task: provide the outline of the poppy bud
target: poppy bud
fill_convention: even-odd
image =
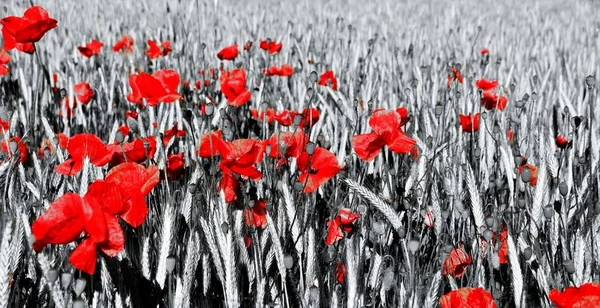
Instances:
[[[166,269],[168,274],[171,274],[174,270],[176,265],[176,261],[175,257],[171,256],[166,259]],[[226,231],[223,232],[226,233]]]
[[[414,253],[418,250],[420,245],[420,241],[416,240],[417,239],[413,239],[409,241],[408,246],[409,250]]]
[[[565,270],[570,274],[573,274],[575,272],[575,268],[573,260],[566,260],[564,263]]]
[[[66,89],[62,88],[61,87],[60,92],[61,97],[66,97],[67,95],[68,94]]]
[[[483,232],[483,235],[484,239],[488,240],[487,241],[491,240],[493,236],[493,232],[491,230],[487,229]]]
[[[188,191],[192,194],[194,194],[196,190],[196,184],[193,184],[193,183],[188,186]]]
[[[266,155],[270,155],[272,149],[270,144],[267,144],[265,147],[265,153]]]
[[[318,73],[316,71],[312,71],[309,76],[310,81],[312,82],[316,82],[318,78]]]
[[[221,225],[222,232],[225,234],[227,234],[228,230],[229,230],[229,226],[227,222],[223,222]]]
[[[591,75],[590,75],[588,76],[587,76],[585,81],[587,86],[591,89],[592,88],[595,86],[595,77]]]
[[[434,110],[434,112],[437,117],[441,116],[443,112],[443,107],[441,103],[439,102],[435,105]]]
[[[17,151],[18,147],[18,143],[15,141],[11,141],[10,144],[10,151],[11,153],[15,153]]]
[[[492,228],[494,226],[495,220],[493,217],[490,216],[485,219],[486,226],[489,228]]]
[[[564,181],[559,184],[559,191],[560,193],[563,197],[567,195],[568,191],[568,187],[566,183]]]
[[[293,120],[293,125],[296,127],[300,126],[300,123],[301,125],[303,119],[301,115],[296,115]]]
[[[527,247],[527,249],[526,247],[522,253],[523,257],[525,260],[529,260],[532,256],[533,252],[531,248],[532,247]]]
[[[63,273],[61,276],[61,284],[64,289],[65,289],[69,286],[71,282],[72,276],[70,273]]]
[[[54,283],[57,280],[58,276],[58,271],[55,269],[51,269],[47,272],[46,276],[48,280],[50,283]]]
[[[86,280],[82,278],[78,278],[80,279],[77,279],[75,284],[74,291],[76,295],[76,296],[80,296],[83,291],[85,290],[86,284]]]
[[[267,110],[269,107],[269,103],[265,101],[263,102],[262,102],[260,107],[262,108],[260,109]]]
[[[441,214],[443,219],[445,220],[448,219],[448,218],[450,214],[450,212],[446,210],[443,210]]]
[[[309,155],[313,155],[315,151],[316,147],[316,144],[312,142],[308,142],[306,146],[306,151]]]
[[[309,99],[311,99],[314,93],[314,89],[311,87],[309,87],[308,89],[307,87],[306,96]]]
[[[566,137],[562,135],[558,135],[556,138],[556,144],[558,148],[564,149],[569,146],[569,142],[570,143]]]
[[[536,92],[532,92],[532,93],[531,97],[532,101],[536,101],[538,97],[537,93]]]
[[[284,264],[287,269],[291,269],[293,267],[294,263],[293,257],[291,255],[287,254],[284,258]]]
[[[124,139],[124,136],[122,132],[121,131],[117,131],[115,138],[115,140],[119,143],[123,143]]]
[[[210,103],[207,103],[205,106],[205,114],[208,116],[212,115],[214,112],[214,104]]]
[[[304,188],[304,184],[302,182],[298,181],[297,180],[294,184],[294,189],[299,192],[303,190]]]
[[[554,209],[552,205],[548,205],[543,208],[543,212],[546,219],[551,219],[554,213]]]
[[[445,253],[449,254],[454,248],[453,245],[448,244],[444,246],[444,249]]]
[[[576,116],[571,119],[571,124],[573,128],[578,128],[580,125],[583,119],[579,116]]]

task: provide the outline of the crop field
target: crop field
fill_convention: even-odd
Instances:
[[[518,307],[600,307],[600,2],[592,0],[562,1],[323,0],[319,1],[150,0],[24,1],[2,0],[0,18],[0,194],[0,307],[349,307]]]

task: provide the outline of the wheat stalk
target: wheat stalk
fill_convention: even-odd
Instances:
[[[383,214],[395,230],[399,230],[402,226],[401,218],[391,207],[378,197],[372,192],[351,179],[346,179],[345,182],[349,186],[351,190],[356,192],[364,198],[368,200],[372,206],[373,206]]]
[[[511,235],[510,231],[507,238],[508,252],[510,265],[511,269],[513,289],[514,301],[516,307],[521,307],[523,299],[523,278],[520,266],[518,255],[517,248]]]
[[[480,197],[475,180],[473,172],[469,164],[468,166],[467,164],[466,169],[465,183],[466,182],[474,220],[477,230],[475,231],[479,232],[484,225],[484,216],[481,203]]]

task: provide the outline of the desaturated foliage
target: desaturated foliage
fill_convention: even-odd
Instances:
[[[3,2],[0,83],[0,307],[494,307],[600,307],[600,209],[599,134],[600,22],[594,1],[374,1],[254,1],[190,0],[168,1],[34,1]]]

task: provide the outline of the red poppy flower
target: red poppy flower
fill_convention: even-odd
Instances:
[[[336,279],[339,283],[343,283],[344,281],[345,274],[347,273],[347,270],[345,266],[342,262],[338,261],[337,261],[335,265],[334,276],[335,274]]]
[[[123,35],[121,39],[115,43],[113,47],[113,51],[116,52],[129,53],[133,53],[133,51],[132,47],[134,44],[134,39],[129,35]]]
[[[341,208],[339,212],[333,220],[327,220],[328,232],[326,240],[326,245],[330,246],[339,240],[344,238],[345,234],[351,232],[354,227],[354,222],[361,217],[358,213],[354,213],[349,209],[345,208]]]
[[[331,86],[333,90],[337,90],[338,87],[337,80],[334,75],[334,71],[328,70],[321,75],[319,80],[318,85],[325,86]]]
[[[176,91],[180,81],[180,76],[176,71],[168,69],[165,69],[155,72],[151,75],[143,72],[139,74],[130,76],[129,83],[133,93],[127,94],[127,99],[131,102],[142,105],[142,99],[145,99],[149,106],[156,106],[158,102],[171,103],[183,97]]]
[[[58,22],[54,19],[50,18],[47,12],[41,6],[33,6],[25,11],[23,17],[11,16],[1,19],[0,22],[9,34],[14,38],[17,43],[34,43],[40,40],[46,32],[56,27]]]
[[[219,151],[221,147],[222,141],[221,137],[223,133],[219,130],[213,132],[205,134],[201,137],[199,149],[197,152],[198,155],[203,158],[208,158],[219,155]]]
[[[304,184],[304,193],[310,193],[316,190],[343,169],[343,168],[339,166],[336,156],[329,151],[317,146],[312,156],[305,152],[302,153],[297,160],[298,169],[302,174],[299,176],[298,181]]]
[[[279,76],[284,77],[291,76],[293,73],[293,67],[288,64],[284,64],[280,66],[282,67],[273,66],[269,68],[264,70],[264,74],[267,76]]]
[[[41,159],[45,157],[45,151],[48,150],[50,155],[53,155],[55,151],[54,146],[50,140],[46,139],[44,139],[40,145],[37,152],[38,158]]]
[[[435,217],[430,210],[426,210],[424,216],[424,225],[428,227],[429,228],[433,228],[434,224]]]
[[[482,94],[481,103],[484,105],[486,109],[490,110],[495,108],[501,111],[505,109],[507,105],[507,98],[504,96],[498,96],[497,91],[498,81],[494,80],[486,80],[484,77],[476,81],[476,87],[482,90]]]
[[[224,48],[220,51],[217,53],[217,57],[221,60],[234,60],[238,55],[238,46],[239,45],[235,44]]]
[[[450,74],[448,75],[448,79],[447,86],[449,89],[451,86],[452,81],[457,80],[461,85],[463,82],[463,78],[461,72],[453,66],[453,67],[450,68]]]
[[[96,166],[101,167],[108,164],[112,156],[112,153],[98,137],[92,134],[77,134],[69,139],[67,150],[71,157],[61,164],[56,166],[54,170],[58,173],[65,175],[73,175],[79,172],[83,167],[85,157],[89,158],[91,163]]]
[[[254,226],[262,229],[266,228],[267,224],[267,217],[266,200],[258,200],[254,202],[254,206],[250,208],[244,210],[244,214],[246,226]]]
[[[299,127],[306,128],[311,127],[318,121],[320,117],[320,113],[318,109],[314,108],[305,108],[301,113],[296,111],[285,110],[275,116],[275,119],[280,125],[288,127],[292,125],[296,116],[299,115],[302,117]]]
[[[175,122],[172,128],[168,129],[164,132],[163,139],[163,145],[165,145],[166,146],[173,137],[178,136],[176,137],[181,137],[185,135],[186,131],[184,130],[180,130],[177,128],[178,122]]]
[[[558,148],[564,149],[570,146],[571,146],[572,142],[568,140],[565,136],[561,135],[558,135],[556,138],[556,144]]]
[[[501,227],[501,231],[499,237],[500,244],[500,248],[498,252],[500,263],[501,264],[507,264],[509,263],[508,254],[508,245],[507,241],[508,235],[508,230],[507,225],[503,222]]]
[[[220,76],[221,91],[227,99],[229,105],[234,106],[241,106],[245,104],[249,101],[251,97],[251,93],[246,87],[246,74],[245,70],[241,69],[235,69],[231,71],[223,71]]]
[[[0,76],[4,76],[8,74],[10,71],[7,65],[11,60],[11,56],[4,50],[0,50]]]
[[[35,50],[34,47],[33,43],[18,43],[15,39],[6,29],[7,28],[2,28],[2,33],[4,40],[4,42],[3,49],[7,50],[11,50],[16,48],[18,51],[23,52],[30,54],[33,54]]]
[[[486,48],[482,48],[480,52],[482,55],[485,55],[489,53],[489,50]]]
[[[74,86],[74,90],[77,98],[83,105],[86,105],[92,100],[94,96],[94,92],[93,90],[87,82],[83,82],[79,83]]]
[[[58,140],[58,144],[60,148],[65,149],[67,148],[69,141],[69,137],[67,136],[63,133],[58,133],[54,135],[56,136],[54,137]]]
[[[122,126],[120,126],[117,130],[117,131],[122,133],[123,137],[127,137],[129,134],[130,130],[128,126],[124,125]]]
[[[454,290],[440,297],[440,304],[441,308],[461,308],[465,307],[474,308],[496,308],[496,305],[491,294],[485,290],[481,288],[459,288],[461,289]]]
[[[294,133],[286,131],[281,132],[275,133],[268,139],[263,142],[265,146],[270,146],[270,152],[267,154],[272,158],[281,159],[291,157],[298,158],[302,153],[306,144],[310,140],[307,134],[301,131],[298,131]]]
[[[252,41],[248,41],[248,42],[244,44],[244,50],[247,51],[253,46],[253,42]]]
[[[106,146],[111,154],[110,165],[114,166],[119,165],[125,162],[129,162],[142,163],[148,159],[153,158],[156,152],[156,139],[153,137],[149,137],[145,138],[139,138],[130,142],[118,143]]]
[[[264,147],[260,141],[252,139],[238,139],[231,142],[221,142],[219,152],[222,158],[219,167],[223,173],[223,177],[218,188],[224,192],[226,202],[234,202],[237,198],[237,193],[239,186],[239,181],[235,178],[234,173],[254,180],[262,179],[262,173],[254,166],[262,160],[264,151]]]
[[[549,294],[549,297],[553,304],[558,308],[577,308],[596,307],[600,307],[600,283],[594,282],[582,284],[578,287],[569,287],[562,292],[555,289],[552,289]]]
[[[88,58],[92,57],[94,55],[99,55],[101,50],[101,49],[104,45],[103,43],[95,39],[88,43],[84,46],[78,46],[78,49],[82,55]]]
[[[131,118],[137,120],[138,118],[138,113],[136,111],[132,110],[130,110],[126,111],[126,115],[125,113],[126,118]]]
[[[472,259],[470,255],[466,252],[461,244],[458,248],[453,248],[446,258],[443,265],[444,275],[451,275],[456,278],[460,278],[465,272],[468,266],[472,264]]]
[[[396,111],[390,110],[376,109],[369,120],[369,126],[374,130],[370,133],[356,135],[352,137],[352,145],[354,150],[360,158],[366,161],[370,161],[376,157],[380,152],[384,145],[387,145],[390,150],[399,154],[407,154],[413,152],[416,145],[416,141],[407,136],[403,131],[401,127],[405,123],[401,117],[400,113]]]
[[[104,181],[105,185],[119,187],[119,191],[123,204],[123,208],[118,212],[110,214],[118,214],[126,222],[133,227],[139,227],[143,222],[148,212],[145,198],[159,181],[159,171],[157,166],[151,164],[148,168],[136,163],[130,162],[116,166],[109,171]]]
[[[8,132],[10,127],[10,119],[8,119],[5,121],[2,120],[2,118],[0,118],[0,128],[4,129],[3,130],[3,132]]]
[[[143,53],[147,54],[150,59],[155,59],[160,57],[161,56],[167,56],[172,50],[170,47],[170,41],[165,41],[161,43],[161,47],[159,47],[157,42],[153,40],[148,40],[147,42],[150,48]],[[162,51],[161,49],[162,46]]]
[[[184,153],[177,154],[172,154],[168,155],[167,162],[167,178],[170,180],[178,180],[184,175],[185,171]]]
[[[474,115],[469,114],[465,115],[459,114],[460,120],[460,125],[462,129],[463,132],[468,132],[470,133],[478,131],[479,127],[480,118],[480,114],[478,113]]]
[[[6,153],[9,153],[9,157],[12,157],[13,154],[19,154],[19,162],[24,163],[28,161],[29,153],[28,154],[28,149],[24,142],[22,141],[20,137],[16,136],[7,140],[2,140],[1,150]],[[12,143],[16,143],[17,147],[16,146],[16,151],[13,152],[11,149],[11,144],[14,144]]]
[[[259,121],[264,121],[266,115],[266,120],[268,124],[272,124],[273,123],[275,119],[276,113],[275,109],[271,108],[266,109],[268,110],[261,110],[260,112],[256,109],[250,109],[251,117],[256,120]]]
[[[277,42],[271,41],[267,42],[266,40],[262,40],[260,43],[260,48],[264,50],[268,50],[269,52],[269,54],[279,53],[280,52],[282,48],[282,44],[281,42]]]

